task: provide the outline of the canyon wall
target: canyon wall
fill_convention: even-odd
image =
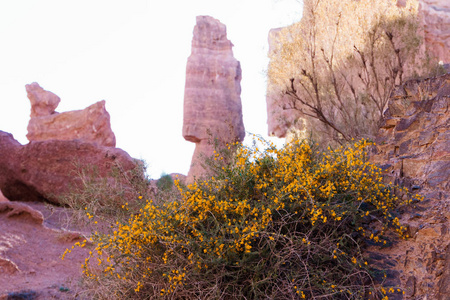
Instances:
[[[401,185],[424,196],[424,200],[406,209],[401,215],[401,221],[407,226],[410,239],[397,242],[392,247],[381,249],[374,248],[367,250],[372,262],[379,267],[389,270],[389,278],[392,283],[405,289],[405,297],[400,299],[433,299],[446,300],[450,294],[450,144],[450,73],[443,76],[422,80],[411,80],[396,88],[392,95],[384,116],[384,122],[376,139],[377,145],[371,158],[373,162],[381,166],[388,181]]]

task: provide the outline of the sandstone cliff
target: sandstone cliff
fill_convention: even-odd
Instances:
[[[188,176],[189,180],[202,175],[205,171],[198,161],[199,154],[209,156],[213,151],[213,146],[208,143],[210,138],[217,138],[225,142],[243,141],[245,133],[242,117],[242,108],[240,96],[241,89],[240,85],[241,77],[240,63],[233,57],[232,44],[227,38],[225,25],[210,16],[197,16],[192,42],[192,50],[187,62],[184,104],[183,137],[188,141],[196,143],[196,147]]]

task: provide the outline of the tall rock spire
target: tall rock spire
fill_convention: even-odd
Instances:
[[[241,77],[240,63],[234,58],[232,50],[233,44],[227,39],[226,26],[214,18],[207,16],[197,16],[194,31],[191,54],[187,61],[184,106],[183,137],[188,141],[196,143],[196,147],[187,180],[204,175],[205,171],[198,161],[199,155],[211,155],[214,149],[209,143],[210,138],[217,138],[223,142],[242,141],[245,135],[245,131],[242,118],[242,108],[240,96],[241,89],[240,85]]]

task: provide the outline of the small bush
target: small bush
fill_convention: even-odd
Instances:
[[[394,213],[395,209],[409,202],[400,200],[394,195],[393,187],[383,184],[380,170],[368,162],[365,150],[369,143],[362,141],[350,146],[324,152],[316,151],[313,145],[303,142],[294,142],[280,150],[271,145],[262,151],[256,146],[249,148],[238,145],[236,153],[227,159],[232,162],[225,166],[219,152],[211,162],[217,174],[209,180],[197,182],[184,188],[177,185],[182,198],[159,205],[149,201],[140,211],[118,226],[112,234],[95,234],[93,238],[96,248],[83,267],[88,283],[93,285],[98,297],[112,299],[296,299],[301,298],[312,299],[318,297],[326,299],[367,299],[371,293],[379,293],[372,281],[371,271],[360,251],[367,241],[382,246],[388,242],[385,232],[389,228],[406,238],[405,230]]]
[[[156,185],[159,190],[166,191],[172,189],[173,186],[174,188],[174,182],[169,174],[162,174],[160,178],[157,182]]]

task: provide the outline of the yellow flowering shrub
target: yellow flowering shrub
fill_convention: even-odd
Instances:
[[[179,199],[158,205],[150,201],[126,222],[119,224],[112,234],[94,234],[93,239],[96,248],[83,266],[86,277],[109,293],[107,298],[132,299],[311,299],[320,295],[327,299],[361,299],[377,291],[371,280],[371,272],[360,251],[367,241],[383,246],[388,241],[384,233],[389,227],[405,238],[405,229],[399,222],[394,210],[412,200],[402,201],[395,196],[393,188],[383,183],[380,170],[368,162],[365,150],[370,143],[363,140],[352,146],[321,152],[306,142],[296,141],[281,149],[266,143],[266,150],[236,145],[219,153],[209,162],[217,172],[210,180],[197,182],[186,187],[175,181],[180,193]],[[224,160],[232,162],[225,166]],[[219,159],[226,154],[227,159]]]

